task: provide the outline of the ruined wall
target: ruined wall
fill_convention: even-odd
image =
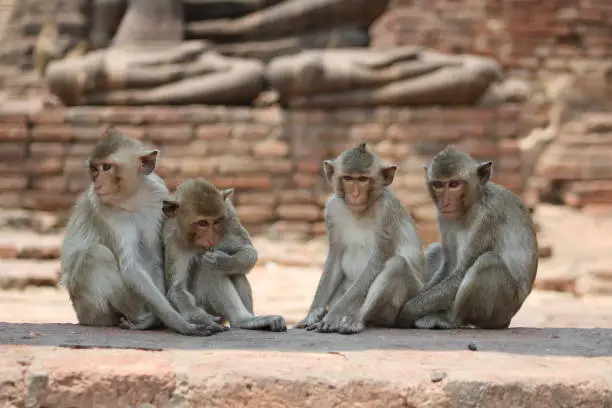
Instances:
[[[473,53],[493,56],[513,74],[530,77],[539,70],[557,72],[603,61],[612,57],[612,2],[603,0],[393,0],[389,12],[378,21],[373,29],[374,46],[384,47],[405,44],[417,44],[450,52]]]
[[[75,197],[88,183],[84,159],[105,128],[112,124],[129,134],[161,149],[158,172],[172,188],[187,177],[202,176],[209,178],[220,187],[236,187],[235,201],[240,215],[253,234],[261,232],[306,235],[323,233],[323,207],[330,190],[322,175],[322,159],[331,158],[350,145],[365,140],[383,157],[401,166],[393,187],[404,204],[411,207],[426,241],[435,238],[434,210],[426,193],[422,165],[449,142],[479,158],[496,160],[495,180],[521,194],[525,186],[520,173],[521,159],[516,139],[520,125],[520,108],[510,105],[496,109],[457,108],[439,109],[396,109],[320,111],[283,111],[279,109],[249,109],[196,106],[174,108],[156,107],[132,108],[76,108],[43,112],[29,116],[5,116],[0,119],[0,202],[2,206],[57,211],[69,209]]]

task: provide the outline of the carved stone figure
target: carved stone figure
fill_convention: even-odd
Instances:
[[[50,90],[67,105],[134,105],[157,104],[224,104],[229,105],[250,104],[264,88],[264,66],[260,61],[225,57],[211,50],[204,41],[189,41],[172,47],[151,45],[114,47],[104,50],[96,50],[82,57],[55,61],[50,64],[46,72]]]
[[[466,55],[449,55],[409,46],[390,50],[356,49],[312,50],[273,59],[269,64],[266,71],[267,82],[278,92],[280,104],[296,107],[318,108],[343,106],[348,107],[383,105],[445,105],[474,104],[480,99],[492,82],[502,79],[499,66],[493,59]]]

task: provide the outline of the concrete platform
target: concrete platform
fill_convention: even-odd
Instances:
[[[463,330],[451,331],[393,330],[369,329],[358,335],[319,334],[296,330],[280,334],[235,330],[205,338],[184,337],[167,331],[132,332],[111,328],[90,328],[69,324],[4,324],[0,325],[0,407],[282,407],[539,407],[612,407],[612,329],[514,328],[502,331]]]

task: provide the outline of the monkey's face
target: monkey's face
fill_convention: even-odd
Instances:
[[[340,185],[343,192],[344,199],[346,203],[353,212],[358,213],[365,211],[369,204],[372,184],[372,179],[367,175],[359,173],[351,173],[349,174],[345,174],[340,177]]]
[[[121,178],[120,175],[120,164],[117,163],[111,160],[102,160],[98,161],[90,162],[89,167],[90,175],[94,186],[94,190],[100,201],[105,202],[110,201],[118,195]]]
[[[222,240],[225,233],[224,223],[226,218],[223,214],[215,217],[205,216],[207,217],[198,217],[191,222],[188,228],[188,240],[195,246],[206,251],[211,250]]]
[[[452,219],[458,219],[464,212],[464,198],[466,195],[468,186],[465,180],[451,179],[449,180],[430,180],[429,185],[430,191],[440,214],[445,217]]]

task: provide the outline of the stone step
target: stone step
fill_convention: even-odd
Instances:
[[[182,407],[195,406],[218,407],[416,407],[603,407],[612,404],[612,361],[609,357],[612,341],[610,329],[538,329],[520,328],[498,331],[463,330],[447,331],[369,329],[358,335],[348,336],[320,334],[299,330],[276,334],[235,329],[206,338],[194,338],[163,331],[133,332],[112,328],[95,328],[66,324],[6,324],[0,324],[0,401],[10,401],[12,406],[93,407]]]

